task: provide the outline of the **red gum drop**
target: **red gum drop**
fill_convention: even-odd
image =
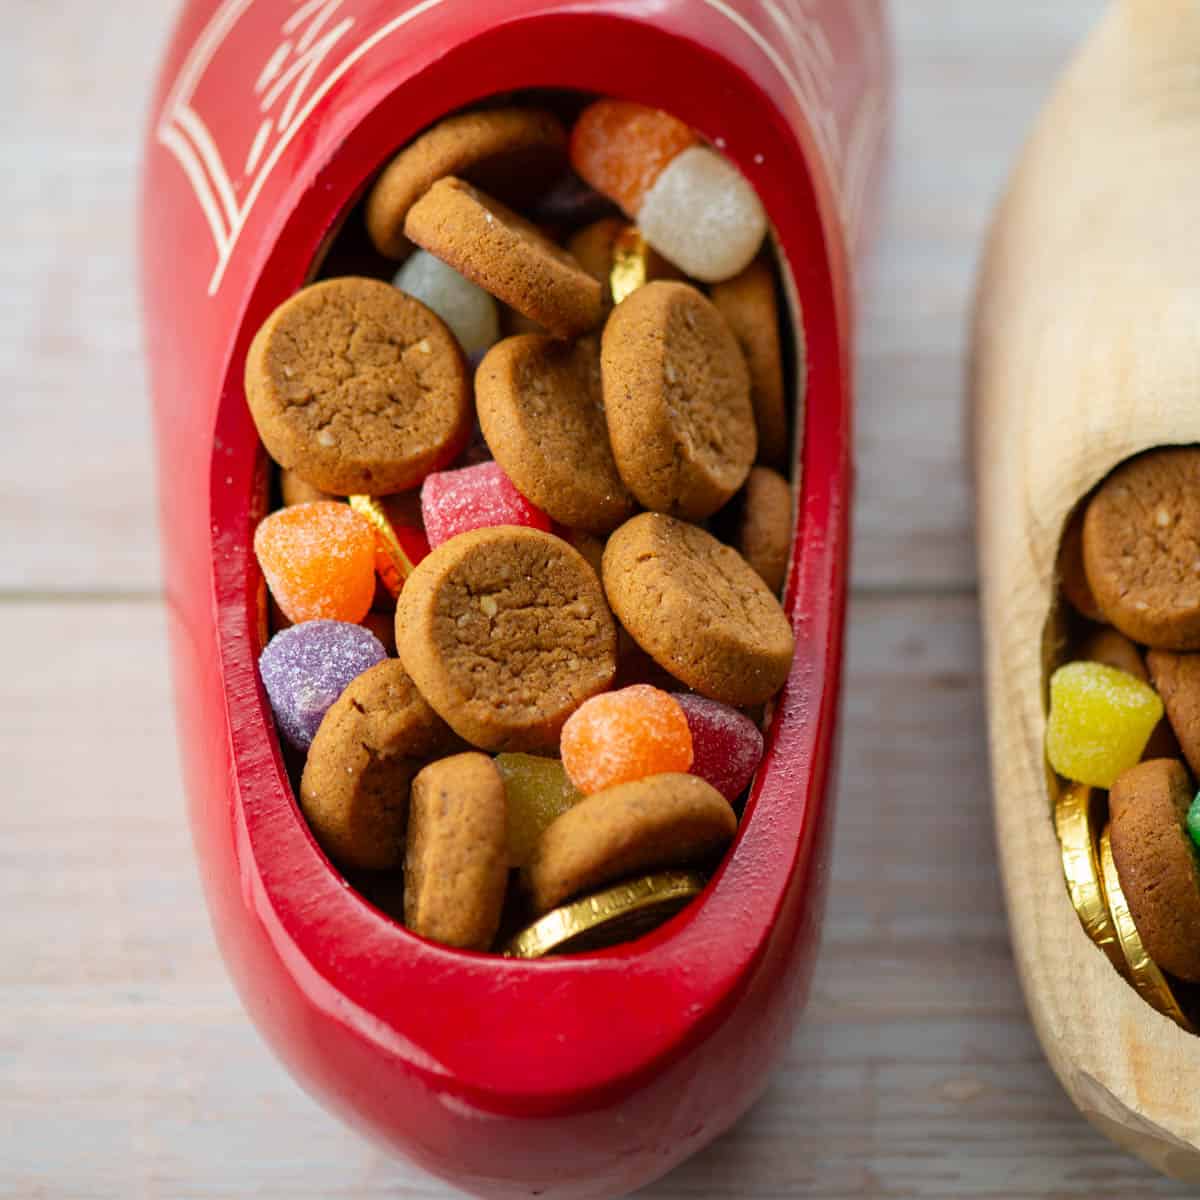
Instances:
[[[675,694],[674,698],[683,710],[692,736],[693,756],[691,772],[708,782],[732,804],[747,787],[763,756],[764,742],[762,733],[753,721],[737,709],[717,701],[693,694]]]
[[[550,518],[521,494],[496,462],[486,462],[473,466],[427,476],[421,490],[421,505],[429,547],[435,548],[456,535],[475,529],[505,525],[523,526],[549,532],[552,528]]]

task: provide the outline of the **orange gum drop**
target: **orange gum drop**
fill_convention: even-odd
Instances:
[[[665,112],[628,101],[600,100],[587,107],[580,115],[572,131],[569,150],[572,167],[591,186],[616,202],[631,219],[635,218],[645,196],[667,164],[699,139],[689,127]]]

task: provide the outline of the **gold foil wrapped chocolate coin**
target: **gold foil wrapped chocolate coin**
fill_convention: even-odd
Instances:
[[[1100,837],[1099,856],[1104,886],[1110,912],[1127,968],[1125,973],[1139,994],[1158,1011],[1173,1020],[1188,1032],[1196,1032],[1192,1023],[1183,1011],[1163,973],[1146,952],[1124,895],[1112,855],[1108,828]]]
[[[650,256],[652,252],[641,233],[635,226],[629,226],[622,230],[615,239],[612,250],[612,265],[610,275],[610,289],[614,305],[619,304],[630,294],[645,284],[651,277]]]
[[[568,954],[599,950],[634,940],[650,932],[678,913],[704,889],[705,875],[689,871],[669,871],[651,874],[623,882],[554,909],[513,937],[501,951],[508,957],[537,958],[552,954]]]
[[[1084,929],[1122,975],[1127,975],[1127,966],[1106,900],[1097,851],[1097,841],[1102,818],[1100,794],[1086,784],[1071,783],[1061,788],[1055,809],[1055,821],[1069,896]]]
[[[393,527],[383,507],[375,497],[360,494],[347,497],[350,507],[368,520],[374,528],[376,535],[376,570],[384,585],[393,596],[399,596],[405,581],[414,569],[414,565],[400,543]]]

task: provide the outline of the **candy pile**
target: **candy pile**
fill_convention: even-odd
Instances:
[[[600,100],[562,110],[521,106],[462,113],[440,122],[402,150],[373,183],[363,213],[377,259],[343,276],[334,242],[323,279],[281,303],[256,333],[245,364],[246,398],[265,448],[280,466],[281,507],[262,520],[253,539],[277,630],[260,657],[261,676],[283,738],[303,756],[298,803],[322,849],[370,899],[419,934],[450,946],[530,956],[584,949],[640,935],[692,899],[737,829],[736,811],[764,754],[759,719],[789,675],[794,637],[780,604],[791,542],[792,486],[776,469],[791,461],[787,396],[784,341],[763,211],[753,191],[730,163],[671,115],[625,102]]]
[[[1059,668],[1050,677],[1046,745],[1048,761],[1061,780],[1056,816],[1069,892],[1086,930],[1141,995],[1184,1028],[1193,1029],[1179,981],[1200,982],[1200,804],[1195,781],[1200,775],[1200,448],[1170,448],[1148,452],[1119,466],[1078,510],[1064,534],[1057,570],[1069,617]]]

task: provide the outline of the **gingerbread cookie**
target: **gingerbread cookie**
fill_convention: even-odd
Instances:
[[[717,309],[697,289],[680,282],[653,282],[638,289],[614,309],[604,329],[602,344],[603,394],[612,449],[622,478],[645,508],[699,521],[709,516],[726,503],[742,485],[755,459],[756,437],[747,366],[733,336]]]
[[[1193,773],[1200,774],[1200,654],[1180,654],[1167,651],[1151,650],[1146,659],[1154,686],[1162,699],[1170,726]]]
[[[793,516],[793,504],[791,488],[786,479],[770,468],[755,465],[751,470],[741,496],[741,504],[734,530],[733,543],[745,559],[759,574],[771,592],[778,595],[784,584],[790,551]]]
[[[784,385],[783,363],[779,332],[779,319],[773,274],[765,256],[761,255],[741,273],[728,281],[712,285],[710,298],[730,327],[743,353],[750,373],[752,402],[758,437],[758,460],[775,467],[786,467],[791,450],[788,432],[788,411]],[[798,363],[798,379],[804,379],[803,365]]]
[[[1193,793],[1185,766],[1176,760],[1156,759],[1137,765],[1119,776],[1110,792],[1111,842],[1114,862],[1135,923],[1147,952],[1162,969],[1185,980],[1200,981],[1200,861],[1185,824]]]
[[[353,277],[325,281],[302,290],[278,307],[257,333],[246,359],[245,386],[251,412],[266,449],[280,465],[299,474],[313,486],[339,495],[394,492],[412,487],[455,455],[470,431],[470,395],[465,364],[455,338],[441,319],[417,301],[380,281]]]
[[[584,798],[552,822],[537,842],[525,877],[535,912],[542,914],[575,895],[640,872],[699,863],[714,856],[730,842],[736,833],[737,818],[728,801],[708,783],[694,775],[667,773],[615,786]]]
[[[555,751],[563,722],[586,698],[609,687],[616,670],[617,632],[598,579],[582,557],[563,540],[541,531],[511,525],[469,531],[444,542],[417,566],[401,593],[396,616],[398,654],[427,700],[457,732],[474,745],[489,750]]]
[[[279,478],[281,498],[284,506],[289,506],[317,501],[337,500],[339,497],[320,489],[303,479],[293,471],[282,469]]]
[[[299,792],[299,804],[321,846],[338,864],[370,870],[384,870],[398,865],[402,858],[411,780],[426,759],[454,748],[457,739],[423,699],[399,661],[387,658],[354,679],[325,714],[309,749]]]
[[[599,283],[568,254],[523,217],[458,178],[441,178],[409,211],[404,228],[409,238],[499,299],[560,337],[575,337],[596,327],[604,316],[603,294]]]
[[[1103,627],[1092,632],[1080,643],[1076,657],[1081,660],[1093,662],[1117,668],[1144,682],[1149,682],[1149,674],[1141,653],[1131,641],[1118,631],[1110,627]]]
[[[1071,605],[1079,614],[1092,621],[1101,622],[1105,619],[1098,606],[1087,579],[1083,558],[1083,522],[1086,506],[1079,506],[1066,525],[1060,545],[1056,569],[1062,591]]]
[[[434,183],[446,176],[459,176],[506,200],[517,205],[540,194],[565,171],[566,133],[560,121],[550,112],[537,109],[508,108],[464,113],[445,119],[414,140],[392,160],[371,189],[366,206],[366,223],[372,240],[379,252],[393,259],[403,259],[412,249],[403,229],[409,210]]]
[[[479,753],[464,753],[425,766],[413,780],[405,864],[404,923],[421,936],[453,947],[483,951],[489,949],[500,923],[508,875],[506,796],[503,781],[491,758]]]
[[[1200,649],[1200,448],[1171,448],[1152,451],[1122,464],[1100,485],[1087,507],[1083,531],[1083,555],[1088,582],[1106,619],[1132,639],[1160,649],[1181,650]]]
[[[603,583],[614,612],[638,645],[669,673],[703,695],[736,706],[752,706],[769,700],[783,685],[790,669],[795,638],[781,606],[754,569],[735,551],[696,526],[656,513],[644,513],[630,520],[609,538],[603,558]]]
[[[476,372],[476,397],[480,424],[492,454],[523,495],[563,525],[599,534],[609,533],[636,511],[636,502],[619,475],[609,443],[601,390],[599,345],[595,338],[584,338],[570,344],[547,337],[529,335],[507,339],[491,349]]]

